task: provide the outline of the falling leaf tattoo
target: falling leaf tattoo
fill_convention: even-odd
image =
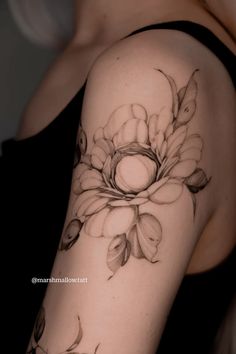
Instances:
[[[71,248],[77,240],[79,237],[80,231],[82,227],[82,223],[77,219],[72,219],[67,226],[64,232],[59,246],[59,250],[67,250]]]
[[[203,169],[198,166],[202,157],[203,141],[199,134],[188,134],[188,126],[196,113],[198,88],[196,77],[198,70],[194,71],[185,86],[178,90],[176,83],[172,77],[159,69],[154,70],[164,76],[169,84],[172,97],[171,107],[164,107],[156,114],[149,114],[143,106],[137,103],[121,105],[112,112],[105,126],[98,128],[93,137],[93,144],[91,152],[87,153],[87,140],[85,132],[81,125],[79,130],[75,176],[72,188],[76,198],[73,207],[73,219],[66,228],[61,244],[60,250],[69,250],[77,240],[82,228],[90,237],[103,237],[111,239],[107,253],[107,265],[113,274],[109,279],[122,267],[126,264],[131,255],[137,259],[143,258],[152,263],[158,262],[158,247],[162,239],[162,226],[157,217],[149,213],[142,213],[139,207],[148,202],[161,206],[175,203],[181,196],[185,185],[192,196],[194,216],[196,209],[196,194],[207,186],[210,180]]]
[[[39,343],[40,340],[44,332],[46,323],[45,311],[44,307],[41,307],[35,323],[33,335],[33,340],[30,346],[30,350],[27,350],[27,354],[35,354],[41,352],[39,353],[46,354],[50,354],[49,350],[44,349]],[[79,345],[81,341],[83,336],[83,332],[80,319],[78,316],[78,332],[76,337],[73,343],[64,351],[56,354],[85,354],[87,353],[82,353],[78,351],[74,351]],[[96,347],[93,353],[94,354],[96,354],[100,345],[100,342]]]

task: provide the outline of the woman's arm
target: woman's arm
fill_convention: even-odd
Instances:
[[[153,354],[159,342],[170,308],[202,231],[216,208],[218,196],[215,172],[217,165],[212,162],[213,150],[216,146],[212,124],[212,105],[209,100],[214,95],[209,88],[214,81],[214,70],[207,60],[214,58],[207,50],[186,35],[165,31],[153,31],[124,40],[106,52],[96,63],[90,75],[87,86],[81,123],[78,133],[78,143],[82,159],[76,158],[69,206],[63,233],[52,273],[53,278],[80,278],[80,283],[50,284],[28,348],[28,353],[33,353],[33,348],[39,346],[44,353]],[[218,68],[219,76],[226,77],[223,67]]]

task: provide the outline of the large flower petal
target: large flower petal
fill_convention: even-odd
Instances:
[[[102,170],[103,166],[103,162],[99,155],[98,156],[96,149],[93,154],[91,156],[91,162],[93,167],[99,170]]]
[[[189,136],[188,136],[185,141],[183,145],[180,150],[180,154],[181,153],[187,150],[192,148],[196,148],[202,150],[203,146],[203,142],[201,136],[197,134],[193,134]]]
[[[88,219],[85,223],[85,232],[90,236],[95,237],[99,237],[103,236],[103,233],[105,220],[110,211],[110,208],[106,207],[98,212],[99,213],[94,214],[88,218]]]
[[[96,141],[100,139],[104,139],[104,135],[103,128],[101,127],[97,129],[95,133],[93,138],[95,143],[96,143]]]
[[[143,120],[139,119],[138,122],[136,130],[136,142],[140,143],[141,144],[146,144],[148,141],[148,128],[146,122]]]
[[[105,186],[105,185],[102,174],[98,171],[95,169],[88,169],[90,170],[86,170],[81,174],[80,181],[80,185],[82,190],[95,189],[99,187]]]
[[[81,176],[85,171],[90,170],[90,166],[84,163],[79,163],[74,170],[72,186],[73,192],[76,194],[80,194],[82,190],[81,187],[81,179],[80,181]]]
[[[108,213],[104,222],[103,235],[106,237],[113,237],[117,235],[117,234],[121,234],[126,233],[133,223],[135,219],[135,209],[132,207],[116,207],[111,209],[109,213]]]
[[[159,188],[159,189],[150,196],[150,200],[155,203],[160,204],[169,204],[174,202],[181,196],[183,189],[183,184],[176,181],[170,180]]]
[[[148,196],[152,195],[154,193],[168,181],[169,177],[165,177],[154,183],[147,189]],[[137,196],[142,196],[142,193],[141,193]]]
[[[75,201],[73,208],[73,213],[79,218],[83,216],[83,213],[86,208],[85,205],[91,201],[92,202],[97,199],[97,195],[99,194],[99,190],[95,189],[91,190],[89,190],[82,193],[81,193]]]
[[[175,156],[176,157],[171,157],[168,159],[167,159],[165,163],[163,163],[158,172],[160,177],[164,178],[162,177],[168,176],[169,171],[175,166],[173,165],[176,165],[179,160],[179,157]]]
[[[165,157],[167,152],[167,143],[168,142],[164,141],[161,147],[160,152],[160,156],[161,160],[164,160]]]
[[[156,129],[157,132],[162,131],[164,134],[169,124],[173,122],[173,114],[169,108],[165,107],[160,111],[160,112],[158,116],[157,122]]]
[[[174,177],[184,178],[190,176],[194,171],[196,169],[197,163],[195,160],[183,160],[185,161],[181,161],[178,163],[170,170],[169,175],[169,176]]]
[[[165,138],[168,139],[171,134],[173,134],[174,128],[173,124],[169,124],[169,125],[166,130],[165,134]]]
[[[120,200],[113,200],[109,202],[109,205],[113,207],[127,206],[131,205],[128,203],[130,202],[122,199]]]
[[[106,162],[107,155],[105,151],[99,146],[98,145],[94,145],[94,146],[91,153],[91,163],[94,168],[101,170],[103,167],[105,160]]]
[[[148,141],[148,130],[147,125],[145,121],[141,119],[133,118],[124,123],[123,125],[115,136],[114,135],[113,141],[116,148],[122,146],[133,143],[146,144]]]
[[[148,126],[149,140],[151,143],[152,144],[156,136],[156,127],[158,116],[159,115],[154,114],[152,115],[151,115],[149,119]],[[156,149],[156,146],[155,147]]]
[[[182,161],[184,160],[193,159],[191,160],[196,160],[198,163],[201,159],[202,151],[200,149],[196,148],[191,148],[187,150],[185,150],[185,151],[181,153],[180,158]]]
[[[84,218],[85,218],[86,214],[86,210],[92,206],[93,208],[94,203],[95,203],[100,200],[100,197],[96,195],[95,196],[91,196],[91,197],[87,199],[82,203],[80,203],[79,207],[77,203],[77,207],[78,206],[77,210],[76,215],[79,219]]]
[[[137,197],[135,198],[130,201],[129,200],[129,205],[138,205],[136,206],[141,205],[145,203],[149,201],[148,200],[147,198],[141,198]]]
[[[133,223],[135,219],[135,212],[134,208],[130,207],[116,207],[114,208],[106,207],[98,212],[89,217],[85,224],[85,231],[91,236],[98,237],[102,236],[107,237],[113,237],[119,234],[126,233]]]
[[[164,142],[164,134],[161,130],[156,136],[156,147],[158,150],[159,154],[160,154],[161,148]]]
[[[103,198],[99,197],[91,203],[90,204],[85,210],[84,213],[85,216],[91,215],[95,213],[96,213],[102,209],[109,203],[110,199],[108,198]]]
[[[96,142],[96,146],[100,147],[105,153],[106,156],[111,155],[114,153],[114,146],[112,142],[112,141],[105,139],[98,139]]]
[[[133,118],[147,120],[147,113],[144,107],[138,104],[126,104],[119,107],[114,111],[113,112],[107,124],[104,128],[104,135],[106,139],[112,140],[114,136],[120,129],[124,123]]]
[[[167,141],[167,146],[168,144],[167,151],[167,156],[170,157],[176,154],[177,152],[183,144],[185,140],[187,133],[187,126],[184,125],[176,129],[173,134],[170,135]]]

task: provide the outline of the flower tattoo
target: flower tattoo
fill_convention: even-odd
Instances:
[[[162,227],[157,217],[149,213],[140,212],[140,206],[151,202],[157,205],[172,204],[180,198],[185,185],[192,196],[194,214],[196,205],[195,194],[204,188],[209,181],[203,169],[198,167],[202,155],[203,141],[199,134],[188,134],[188,125],[196,113],[197,83],[195,77],[198,70],[194,71],[186,85],[178,90],[175,82],[172,77],[159,70],[154,69],[166,78],[170,86],[172,97],[172,108],[163,107],[158,114],[149,114],[143,106],[135,103],[122,105],[113,111],[106,125],[98,129],[93,136],[93,146],[90,154],[87,153],[87,139],[84,130],[80,126],[78,143],[81,156],[75,167],[75,176],[72,189],[76,196],[75,202],[73,206],[73,219],[67,227],[61,242],[61,249],[69,249],[78,238],[79,233],[82,228],[87,235],[94,237],[105,237],[111,239],[107,254],[107,265],[113,274],[121,267],[125,265],[131,255],[138,259],[143,258],[152,263],[158,262],[158,247],[162,238]]]

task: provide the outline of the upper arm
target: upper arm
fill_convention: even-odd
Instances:
[[[211,121],[208,117],[206,82],[207,71],[204,60],[194,56],[195,45],[190,40],[188,49],[192,46],[193,55],[184,62],[187,51],[186,47],[166,45],[166,34],[157,38],[151,33],[138,37],[125,40],[106,53],[97,63],[91,73],[87,86],[80,129],[78,133],[78,143],[81,153],[81,160],[77,162],[74,170],[69,208],[53,271],[53,277],[87,277],[87,283],[50,285],[44,302],[46,325],[41,341],[56,353],[67,349],[73,342],[79,329],[78,316],[83,332],[79,338],[77,351],[93,353],[99,342],[98,353],[109,354],[154,353],[162,332],[167,315],[200,234],[212,213],[215,199],[208,196],[212,191],[212,183],[208,183],[215,172],[211,162],[212,150]]]

